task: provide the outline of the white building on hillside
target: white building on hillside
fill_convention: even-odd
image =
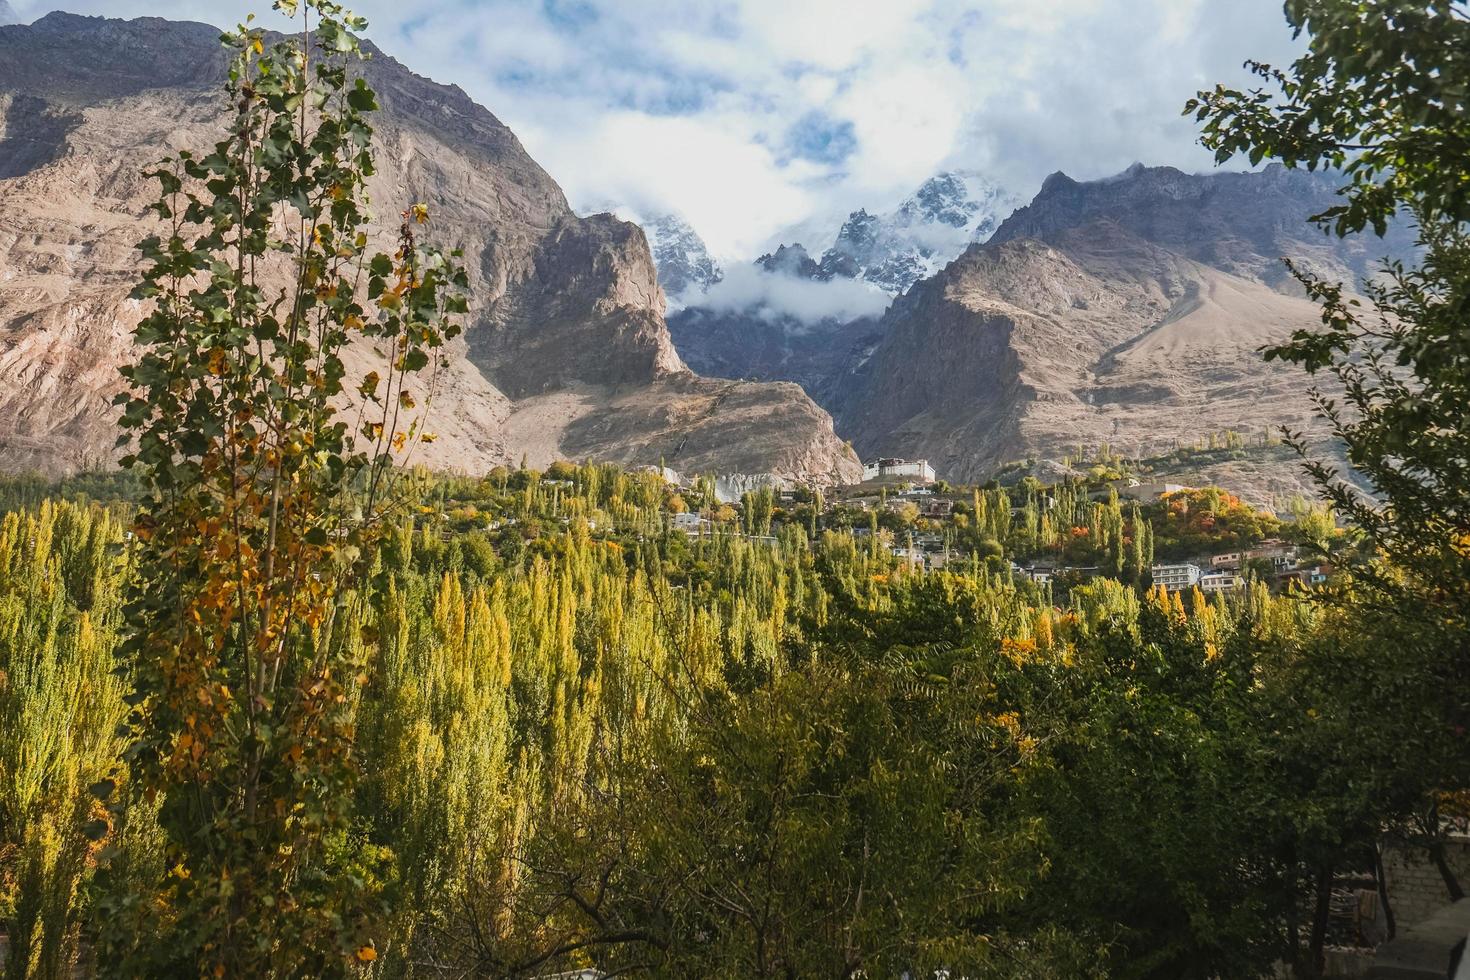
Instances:
[[[1200,582],[1202,570],[1199,566],[1188,563],[1178,564],[1156,564],[1152,566],[1152,577],[1154,585],[1162,585],[1172,591],[1188,588]]]
[[[889,479],[898,480],[907,479],[922,483],[935,483],[935,472],[926,460],[907,460],[896,458],[881,458],[873,462],[864,465],[864,482]]]

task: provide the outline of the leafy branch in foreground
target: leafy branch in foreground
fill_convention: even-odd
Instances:
[[[326,975],[373,958],[374,885],[341,867],[352,792],[355,692],[372,638],[346,629],[344,610],[359,603],[390,500],[394,466],[424,434],[416,408],[429,400],[442,345],[458,332],[449,315],[464,312],[465,273],[447,257],[419,246],[412,229],[428,219],[421,205],[404,212],[396,253],[370,255],[365,181],[372,175],[372,89],[349,72],[365,22],[329,0],[280,1],[276,9],[301,18],[303,35],[274,40],[247,24],[221,38],[234,54],[225,88],[233,111],[227,136],[204,156],[184,151],[150,174],[162,191],[152,208],[165,227],[140,245],[150,265],[133,295],[154,307],[135,330],[139,358],[123,372],[134,390],[123,397],[122,425],[137,447],[123,463],[145,480],[146,493],[135,525],[137,571],[129,583],[121,658],[131,677],[127,788],[131,801],[158,801],[169,872],[161,881],[112,896],[113,939],[141,958],[103,957],[124,973],[204,972],[243,976]],[[384,379],[373,372],[349,391],[347,351],[371,345],[389,358]],[[151,937],[143,946],[121,937],[132,930]],[[427,369],[429,378],[417,396],[410,383]]]
[[[1402,206],[1413,201],[1424,221],[1463,221],[1470,217],[1470,184],[1462,178],[1470,146],[1465,120],[1470,116],[1470,91],[1464,83],[1470,68],[1470,8],[1461,0],[1287,0],[1284,11],[1296,37],[1308,36],[1309,49],[1286,70],[1250,60],[1246,66],[1269,85],[1244,92],[1220,86],[1200,93],[1184,106],[1202,125],[1202,141],[1222,164],[1242,152],[1254,163],[1275,158],[1290,167],[1342,169],[1349,179],[1343,203],[1321,216],[1341,235],[1371,227],[1381,236]]]

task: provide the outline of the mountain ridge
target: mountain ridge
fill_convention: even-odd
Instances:
[[[751,383],[732,400],[726,382],[697,378],[678,357],[663,319],[664,300],[643,231],[609,215],[576,217],[559,188],[500,120],[456,87],[438,85],[374,49],[361,68],[383,106],[374,119],[379,170],[369,184],[369,197],[395,213],[399,202],[423,201],[430,208],[434,238],[465,251],[471,282],[471,311],[432,419],[440,438],[423,456],[430,464],[475,469],[526,457],[539,464],[570,455],[630,464],[666,462],[685,471],[749,472],[789,481],[850,477],[859,466],[824,414],[790,386]],[[128,357],[130,327],[143,311],[126,296],[140,264],[133,244],[146,233],[143,206],[152,192],[140,172],[165,153],[218,140],[226,107],[214,92],[224,66],[217,30],[206,25],[155,19],[124,21],[54,13],[27,27],[0,28],[0,254],[0,443],[6,468],[58,472],[113,459],[111,397],[122,386],[115,367]],[[698,408],[722,393],[739,410],[708,418]],[[565,417],[545,420],[540,401],[559,396]],[[590,425],[588,415],[621,415],[615,426]],[[379,248],[388,243],[392,222],[374,229]],[[679,426],[696,417],[697,440]]]
[[[973,245],[944,270],[897,299],[878,328],[883,338],[861,369],[834,386],[842,395],[830,404],[840,429],[864,455],[923,456],[951,480],[980,480],[1018,458],[1053,458],[1101,443],[1139,457],[1227,429],[1258,434],[1286,425],[1323,440],[1303,374],[1292,366],[1264,362],[1258,349],[1320,323],[1319,309],[1305,299],[1279,259],[1282,255],[1353,283],[1371,271],[1374,250],[1401,257],[1412,251],[1410,232],[1396,228],[1387,239],[1341,241],[1320,235],[1307,219],[1335,198],[1332,178],[1284,170],[1198,175],[1136,165],[1112,178],[1081,183],[1059,173],[1049,176],[1032,202],[1006,219],[987,243]],[[1304,490],[1307,482],[1294,464],[1237,468],[1227,475],[1232,485],[1258,499]]]

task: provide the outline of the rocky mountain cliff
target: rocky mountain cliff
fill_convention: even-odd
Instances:
[[[1294,292],[1298,289],[1281,259],[1287,257],[1319,274],[1353,284],[1373,274],[1383,256],[1407,257],[1414,249],[1413,229],[1406,223],[1391,225],[1384,239],[1369,235],[1340,239],[1309,223],[1308,218],[1342,202],[1335,192],[1342,182],[1339,175],[1291,170],[1274,163],[1259,171],[1189,175],[1171,167],[1147,167],[1137,162],[1121,174],[1101,180],[1080,183],[1059,172],[1047,177],[1035,199],[1006,218],[990,240],[994,244],[1027,237],[1046,240],[1060,232],[1106,217],[1144,239],[1227,272]]]
[[[1049,177],[1034,201],[1004,221],[988,243],[973,245],[940,274],[913,287],[885,315],[873,356],[839,384],[833,405],[839,428],[863,454],[928,457],[943,477],[982,480],[1007,460],[1059,457],[1076,447],[1108,443],[1130,455],[1144,456],[1224,430],[1256,434],[1284,425],[1313,429],[1306,379],[1296,368],[1263,362],[1257,349],[1319,322],[1315,306],[1299,296],[1279,260],[1286,255],[1352,282],[1371,269],[1375,257],[1411,251],[1410,232],[1396,228],[1388,238],[1339,241],[1319,233],[1306,219],[1332,203],[1333,178],[1272,167],[1263,172],[1191,176],[1169,168],[1134,167],[1112,179],[1082,183],[1059,174]],[[1302,486],[1297,467],[1277,460],[1258,465],[1242,461],[1226,478],[1259,499]]]
[[[381,214],[390,215],[415,200],[429,204],[436,240],[464,250],[472,279],[471,318],[435,403],[430,463],[472,471],[527,456],[536,464],[563,457],[665,463],[682,471],[766,473],[789,479],[849,477],[857,461],[832,431],[831,420],[792,384],[736,384],[697,377],[678,358],[663,319],[664,298],[642,230],[605,214],[582,219],[571,212],[561,191],[501,122],[456,87],[437,85],[377,51],[363,69],[384,107],[376,117],[378,170],[368,189]],[[127,296],[140,264],[134,245],[149,229],[143,209],[152,189],[139,173],[168,151],[214,144],[227,111],[218,88],[224,63],[215,28],[148,18],[126,21],[52,14],[31,25],[0,28],[0,469],[66,470],[111,459],[117,367],[129,354],[129,332],[143,311]],[[396,223],[383,221],[382,244]]]

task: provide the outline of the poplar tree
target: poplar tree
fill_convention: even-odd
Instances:
[[[141,477],[146,492],[133,532],[138,540],[136,574],[129,580],[122,659],[131,673],[127,786],[134,799],[158,800],[169,871],[161,881],[132,882],[118,920],[152,919],[153,940],[101,958],[106,968],[127,975],[193,973],[255,977],[339,974],[375,957],[373,887],[334,850],[348,823],[354,781],[352,695],[362,664],[362,639],[348,634],[344,609],[367,578],[393,492],[394,466],[425,433],[415,409],[429,402],[430,383],[414,381],[458,330],[447,314],[464,311],[464,272],[415,237],[428,212],[416,205],[404,211],[395,252],[371,253],[365,183],[373,171],[371,113],[376,96],[351,70],[365,22],[330,0],[277,0],[276,10],[301,19],[302,36],[274,38],[246,24],[221,39],[232,53],[225,90],[230,110],[227,135],[205,154],[183,151],[150,173],[161,194],[151,207],[163,229],[140,244],[148,266],[133,295],[153,307],[134,331],[139,356],[125,370],[122,424],[136,445],[123,464]],[[349,346],[376,347],[384,358],[383,371],[351,378],[343,356]]]

